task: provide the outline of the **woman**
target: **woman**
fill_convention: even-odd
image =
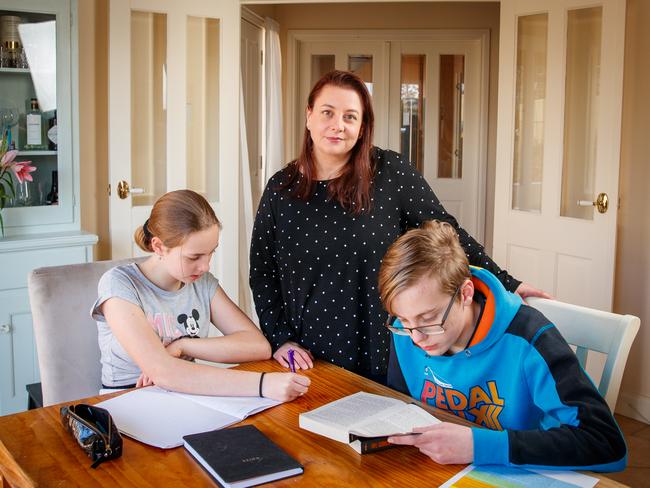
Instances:
[[[205,395],[263,396],[282,401],[292,400],[307,391],[310,379],[293,373],[263,373],[236,371],[183,360],[193,358],[222,363],[234,363],[267,359],[271,352],[268,342],[246,315],[230,300],[209,270],[210,260],[218,244],[221,225],[209,204],[201,195],[189,190],[180,190],[165,194],[154,204],[150,218],[136,231],[135,242],[142,250],[153,254],[144,262],[118,266],[105,273],[98,284],[98,298],[91,311],[98,325],[103,388],[124,388],[154,384],[175,391]],[[211,323],[223,333],[222,337],[207,337]]]
[[[387,317],[377,292],[377,277],[382,257],[390,244],[407,230],[426,220],[435,219],[448,222],[457,230],[471,264],[487,268],[499,278],[507,289],[528,296],[546,294],[516,280],[494,263],[479,244],[460,227],[454,217],[446,212],[423,177],[397,153],[372,146],[374,119],[370,96],[362,80],[350,72],[334,71],[323,76],[312,89],[308,99],[303,146],[300,156],[269,180],[259,206],[252,237],[250,282],[261,326],[274,351],[273,358],[287,367],[288,349],[294,349],[297,367],[310,369],[314,355],[375,380],[385,382],[390,338],[383,325]]]

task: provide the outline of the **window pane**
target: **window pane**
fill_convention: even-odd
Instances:
[[[219,141],[219,20],[189,16],[187,22],[187,74],[187,94],[186,108],[187,126],[187,187],[203,195],[210,201],[218,201]]]
[[[597,143],[598,111],[601,45],[602,6],[592,8],[569,11],[568,16],[566,69],[564,135],[561,210],[561,215],[571,217],[592,220],[594,212],[593,207],[582,207],[577,205],[579,200],[593,201],[595,197],[594,184],[597,153]]]
[[[545,103],[546,89],[545,82],[546,78],[548,15],[544,14],[537,14],[518,18],[515,108],[515,126],[513,160],[512,208],[518,210],[541,212],[543,160]]]
[[[325,74],[335,69],[335,55],[312,55],[311,72],[311,81],[310,88]]]
[[[131,15],[131,163],[132,170],[131,181],[133,187],[144,188],[144,194],[132,194],[133,205],[150,205],[166,191],[166,37],[167,26],[165,14],[133,11]]]
[[[439,123],[438,178],[462,178],[463,130],[464,71],[464,55],[440,55]]]
[[[401,82],[400,86],[401,92],[401,116],[400,139],[400,152],[402,156],[414,164],[421,173],[423,166],[423,122],[424,118],[423,107],[424,74],[425,64],[425,55],[402,55],[401,66]]]
[[[348,69],[362,79],[365,83],[371,96],[373,93],[373,57],[370,55],[348,55]]]

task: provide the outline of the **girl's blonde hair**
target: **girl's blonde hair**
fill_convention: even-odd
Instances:
[[[134,238],[135,242],[143,251],[152,252],[151,240],[154,236],[159,238],[166,247],[172,248],[181,245],[190,234],[210,227],[216,224],[221,228],[221,224],[210,205],[204,197],[191,190],[179,190],[166,193],[155,202],[149,219],[135,231]]]
[[[380,297],[387,311],[392,314],[391,304],[397,295],[417,282],[423,277],[427,276],[437,279],[442,292],[447,295],[453,295],[457,289],[470,275],[468,259],[460,244],[456,231],[449,223],[433,220],[423,223],[420,228],[410,230],[400,237],[390,246],[382,260],[378,281]]]

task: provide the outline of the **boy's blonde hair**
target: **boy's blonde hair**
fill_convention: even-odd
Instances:
[[[394,299],[399,293],[412,286],[424,276],[429,276],[438,280],[442,292],[447,295],[453,295],[457,289],[466,279],[470,278],[469,263],[466,255],[460,244],[456,231],[449,223],[434,220],[423,223],[420,228],[410,230],[395,241],[389,248],[383,258],[378,279],[380,297],[387,311],[392,314],[391,306]]]

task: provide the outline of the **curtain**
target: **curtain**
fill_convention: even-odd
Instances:
[[[282,64],[279,33],[279,24],[273,19],[265,17],[265,51],[266,55],[265,72],[266,95],[265,99],[266,123],[266,144],[264,162],[264,184],[275,173],[285,165],[283,143],[284,137],[282,123],[282,97],[281,74]]]

